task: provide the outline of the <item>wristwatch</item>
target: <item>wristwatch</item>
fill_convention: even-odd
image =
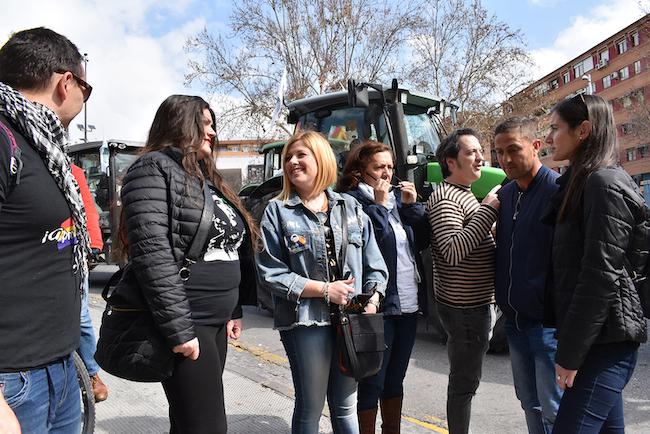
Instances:
[[[371,304],[375,306],[378,311],[380,307],[380,301],[378,300],[373,300],[372,298],[370,299],[369,299],[367,304]]]

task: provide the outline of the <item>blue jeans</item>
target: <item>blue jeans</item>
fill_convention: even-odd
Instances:
[[[358,390],[358,411],[362,411],[377,408],[377,403],[379,399],[383,400],[403,396],[403,383],[415,340],[417,325],[417,313],[409,314],[384,316],[384,331],[386,346],[382,367],[377,374],[361,381]]]
[[[596,345],[592,346],[576,376],[573,387],[565,390],[555,422],[553,434],[624,434],[624,417],[622,391],[632,376],[636,364],[639,344],[630,342],[617,343]]]
[[[317,434],[319,430],[319,422],[326,396],[329,405],[332,427],[335,434],[358,434],[359,430],[356,409],[356,395],[357,383],[353,378],[344,376],[340,371],[338,364],[334,332],[331,326],[297,326],[289,330],[280,331],[280,336],[289,360],[295,392],[295,403],[292,421],[292,434]]]
[[[80,325],[81,329],[80,344],[78,352],[87,369],[89,375],[93,376],[98,372],[100,368],[94,358],[94,356],[96,349],[96,339],[89,311],[88,302],[89,290],[88,279],[84,284],[84,290],[81,302],[81,312]]]
[[[514,321],[507,319],[505,326],[510,352],[515,391],[524,411],[529,434],[551,434],[562,395],[562,391],[555,381],[555,356],[557,349],[557,342],[554,328],[544,328],[540,322],[519,331]]]
[[[447,347],[450,369],[447,393],[447,417],[450,434],[467,434],[469,429],[471,410],[471,402],[479,385],[481,377],[483,360],[489,346],[489,337],[492,325],[492,306],[488,305],[472,308],[456,308],[436,303],[440,320],[448,336]]]
[[[78,434],[80,430],[80,390],[72,355],[41,368],[13,373],[0,373],[0,385],[5,399],[16,415],[20,424],[22,432],[26,434],[44,434],[48,433],[67,434]]]

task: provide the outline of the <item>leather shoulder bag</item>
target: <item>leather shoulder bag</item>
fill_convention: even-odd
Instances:
[[[332,309],[332,321],[336,334],[336,349],[338,353],[339,369],[345,375],[351,377],[358,381],[376,374],[381,368],[386,347],[385,343],[383,314],[379,313],[373,314],[367,314],[363,313],[364,306],[372,294],[359,294],[345,306],[339,306]],[[347,206],[345,202],[341,205],[342,229],[341,255],[339,261],[342,270],[347,256],[348,232]]]

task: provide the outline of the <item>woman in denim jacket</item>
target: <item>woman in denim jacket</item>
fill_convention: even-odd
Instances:
[[[327,140],[319,133],[309,131],[297,133],[289,140],[282,153],[284,178],[282,193],[268,204],[261,222],[263,249],[257,257],[261,285],[272,293],[274,302],[274,327],[278,329],[290,363],[296,397],[292,423],[292,433],[318,434],[320,416],[327,396],[334,433],[359,433],[356,413],[356,381],[340,373],[335,348],[335,336],[330,324],[330,306],[344,305],[358,293],[374,293],[364,309],[369,313],[375,313],[385,289],[388,276],[385,264],[374,237],[372,224],[354,198],[334,192],[327,187],[336,181],[336,159]],[[347,210],[348,240],[342,240],[342,206]],[[347,242],[346,258],[339,258],[342,242]]]

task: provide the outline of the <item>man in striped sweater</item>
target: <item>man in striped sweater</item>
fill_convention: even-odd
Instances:
[[[447,345],[450,369],[447,397],[447,417],[450,434],[463,434],[469,431],[471,401],[479,385],[483,359],[488,347],[492,320],[494,296],[495,245],[491,229],[498,215],[499,201],[496,195],[497,185],[480,204],[470,190],[471,184],[480,178],[483,159],[482,148],[474,131],[470,129],[458,129],[445,138],[438,148],[437,155],[444,179],[440,186],[433,192],[427,204],[427,210],[432,231],[431,245],[434,262],[435,294],[439,317],[448,337]]]

